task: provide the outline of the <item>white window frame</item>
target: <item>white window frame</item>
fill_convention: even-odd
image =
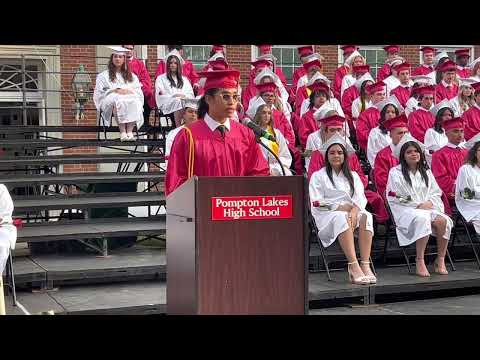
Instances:
[[[251,47],[251,53],[252,55],[251,58],[253,62],[259,55],[259,50],[257,46],[253,45]],[[276,48],[290,48],[295,50],[293,51],[296,51],[298,47],[298,45],[274,45],[271,47]],[[294,65],[293,67],[294,71],[296,68]],[[300,63],[299,66],[301,65]],[[292,84],[287,84],[290,85]]]
[[[472,45],[420,45],[419,48],[423,47],[424,46],[429,46],[434,48],[438,51],[454,52],[455,50],[468,48],[469,50],[470,48],[470,58],[474,60],[474,46]],[[421,52],[419,50],[419,64],[423,64],[423,57]]]
[[[360,49],[360,51],[367,50],[384,51],[383,47],[385,46],[383,45],[357,45]],[[340,47],[340,45],[337,46],[338,52],[338,63],[337,67],[339,67],[344,64],[343,51]],[[377,71],[377,72],[382,68],[383,64],[382,65],[378,64]]]
[[[168,51],[167,49],[167,45],[157,45],[157,64],[159,63],[162,58],[163,60]],[[182,45],[183,47],[190,46],[200,46],[204,47],[205,46],[209,46],[211,47],[213,45],[208,45],[198,44],[196,45]],[[205,59],[205,63],[202,65],[206,65],[208,59],[209,58]],[[225,56],[226,54],[226,48],[225,50]],[[189,59],[190,61],[192,60],[190,59]]]

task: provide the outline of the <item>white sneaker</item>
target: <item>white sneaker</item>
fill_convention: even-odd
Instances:
[[[128,133],[127,136],[127,141],[135,141],[135,137],[134,137],[133,133]]]
[[[128,141],[128,135],[125,133],[121,133],[120,140],[121,142]]]

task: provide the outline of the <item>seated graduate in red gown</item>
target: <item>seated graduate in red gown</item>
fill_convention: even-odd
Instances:
[[[366,152],[370,130],[378,126],[378,124],[380,117],[380,112],[376,105],[385,100],[386,96],[385,92],[385,84],[382,82],[378,82],[366,87],[367,92],[371,95],[371,100],[372,106],[360,114],[360,115],[356,123],[356,138],[359,146],[362,150]]]
[[[254,67],[249,75],[249,81],[247,86],[244,90],[242,94],[242,104],[244,109],[248,109],[251,98],[255,97],[257,92],[255,81],[256,76],[263,70],[267,68],[273,72],[273,64],[271,61],[264,59],[258,59],[250,63]]]
[[[189,81],[193,88],[194,92],[198,91],[198,82],[199,78],[197,73],[196,73],[194,65],[191,61],[184,58],[184,53],[182,45],[167,45],[169,53],[174,50],[177,50],[180,54],[184,62],[182,66],[182,75],[186,77]],[[158,77],[166,72],[166,67],[165,63],[166,59],[161,59],[157,67],[155,75],[155,82]]]
[[[454,82],[456,75],[456,64],[450,60],[446,60],[437,71],[442,78],[441,82],[436,85],[436,103],[441,102],[444,98],[449,100],[457,96],[458,92],[458,85]]]
[[[367,190],[368,184],[368,178],[364,173],[359,160],[355,153],[352,153],[348,160],[349,165],[352,170],[357,172],[364,187],[365,191],[365,195],[369,204],[371,205],[373,214],[378,222],[384,222],[389,218],[383,199],[375,191]],[[338,115],[332,115],[321,119],[322,145],[324,144],[335,135],[340,135],[351,148],[351,145],[345,133],[345,118]],[[322,169],[325,165],[325,158],[320,150],[315,150],[311,152],[309,167],[308,165],[307,179],[310,180],[311,176],[317,171]]]
[[[209,55],[209,59],[207,63],[202,69],[202,71],[208,71],[212,69],[210,63],[212,61],[214,61],[220,58],[224,58],[225,60],[225,52],[224,45],[213,45]]]
[[[282,83],[287,90],[288,91],[287,85],[286,78],[281,68],[276,66],[276,58],[273,56],[272,51],[272,45],[257,45],[259,52],[259,58],[271,58],[269,57],[270,55],[273,60],[274,58],[274,72],[279,78]]]
[[[205,94],[200,100],[198,113],[199,120],[181,130],[174,141],[169,159],[166,173],[165,190],[167,196],[192,176],[269,176],[270,172],[269,166],[263,155],[253,132],[248,128],[231,119],[236,109],[238,98],[237,91],[240,73],[236,70],[220,70],[199,73],[201,77],[206,77],[204,88]]]
[[[403,58],[399,57],[398,57],[393,60],[390,63],[391,75],[387,77],[383,80],[386,86],[386,97],[390,96],[391,91],[401,85],[401,82],[399,77],[398,70],[401,69],[401,65],[406,62]],[[409,86],[413,86],[413,81],[409,80]]]
[[[307,85],[310,81],[317,73],[321,73],[322,68],[322,64],[320,59],[319,54],[314,54],[309,56],[303,66],[306,72],[306,76],[305,76],[299,80],[297,89],[295,97],[295,113],[298,117],[302,116],[300,114],[302,104],[304,100],[310,96],[310,92]]]
[[[351,64],[349,64],[344,60],[347,60],[352,53],[359,48],[355,45],[344,45],[339,48],[343,50],[343,54],[344,64],[339,67],[335,70],[334,78],[332,88],[333,93],[335,98],[340,101],[341,99],[341,87],[343,79],[346,75],[350,73]]]
[[[358,70],[361,66],[365,65],[366,61],[364,57],[356,50],[349,55],[345,61],[345,63],[348,67],[348,73],[343,77],[340,88],[340,100],[343,104],[343,97],[347,89],[354,85],[358,78],[355,72],[354,67]]]
[[[443,121],[442,125],[445,131],[448,141],[447,145],[435,152],[432,157],[432,171],[438,183],[444,194],[443,199],[446,214],[452,214],[451,205],[454,205],[455,193],[455,183],[460,167],[464,164],[466,156],[468,152],[464,147],[464,124],[463,119],[459,117]]]
[[[420,51],[422,54],[423,63],[413,70],[411,75],[414,76],[423,75],[427,75],[433,72],[434,70],[434,57],[436,50],[435,48],[426,46],[421,48]]]
[[[470,140],[471,139],[480,132],[480,82],[477,82],[471,85],[474,90],[474,96],[475,104],[470,109],[463,113],[462,117],[465,122],[465,140]]]
[[[395,95],[404,109],[406,106],[407,102],[411,96],[411,91],[413,83],[410,76],[411,67],[409,63],[405,62],[394,67],[399,80],[401,84],[392,90],[391,89],[390,95]]]
[[[404,113],[398,116],[390,119],[384,123],[385,128],[389,131],[389,134],[392,141],[391,144],[380,150],[375,158],[373,174],[375,185],[378,193],[386,200],[386,187],[390,169],[398,165],[400,160],[394,156],[395,147],[398,146],[404,135],[408,133],[407,124],[407,119]]]
[[[418,91],[419,95],[418,101],[420,106],[408,116],[408,128],[411,135],[416,139],[422,143],[424,143],[425,138],[425,134],[429,128],[433,127],[435,122],[435,118],[430,111],[432,107],[434,102],[435,86],[432,85],[420,87]]]
[[[385,63],[381,69],[379,71],[377,75],[377,81],[382,81],[391,75],[391,66],[390,62],[395,58],[397,57],[400,50],[400,46],[398,45],[388,45],[383,48],[387,54],[387,58]]]
[[[470,49],[466,48],[468,49],[459,49],[455,51],[456,59],[456,72],[458,77],[461,78],[466,78],[470,77],[471,73],[471,69],[467,66],[469,62],[470,56]]]
[[[433,79],[428,75],[418,75],[416,76],[412,76],[413,85],[412,87],[411,96],[407,102],[405,109],[405,113],[407,117],[413,112],[419,108],[419,100],[421,88],[427,86],[433,86],[434,88],[435,83]]]

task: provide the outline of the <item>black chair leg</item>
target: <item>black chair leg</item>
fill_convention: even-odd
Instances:
[[[479,256],[474,243],[472,237],[468,228],[468,225],[464,219],[462,217],[461,221],[464,228],[466,232],[468,240],[469,240],[471,246],[474,253],[477,264],[480,270],[480,261]],[[476,236],[475,234],[474,236]]]
[[[404,247],[400,248],[402,249],[403,254],[405,258],[408,269],[408,271],[411,275],[412,271],[410,263],[409,258]]]
[[[448,249],[447,247],[446,254],[448,258],[448,260],[452,268],[452,271],[456,271],[456,269],[452,259],[448,250]]]
[[[326,270],[328,281],[332,281],[331,274],[330,276],[330,271],[326,254],[324,248],[322,243],[321,245],[321,241],[318,237],[318,234],[316,237],[320,250],[323,262]]]
[[[10,249],[9,256],[8,265],[7,265],[9,268],[9,285],[11,289],[13,300],[13,306],[16,306],[17,302],[16,295],[16,291],[14,275],[13,266],[13,262],[12,253]]]

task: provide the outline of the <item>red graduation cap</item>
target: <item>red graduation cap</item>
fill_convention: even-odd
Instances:
[[[426,47],[423,47],[419,50],[425,54],[428,53],[435,53],[436,51],[436,49],[432,47],[424,46]]]
[[[339,48],[343,50],[343,56],[345,57],[352,53],[359,48],[355,45],[344,45]]]
[[[273,45],[257,45],[257,46],[261,52],[262,53],[267,53],[271,52],[272,46]]]
[[[362,75],[368,72],[370,72],[370,66],[368,65],[357,65],[352,67],[352,72],[356,74],[360,74]]]
[[[460,49],[455,51],[455,55],[458,57],[466,56],[470,57],[470,49]]]
[[[402,114],[393,118],[384,121],[383,123],[384,127],[388,130],[393,130],[391,129],[396,128],[407,127],[408,121],[407,117],[403,112]]]
[[[433,85],[429,85],[427,86],[423,86],[419,88],[418,88],[417,92],[421,95],[423,96],[426,95],[434,95],[435,91],[435,86]]]
[[[213,45],[212,47],[212,51],[217,52],[223,52],[224,50],[224,46],[222,45]]]
[[[388,45],[382,48],[388,53],[398,53],[400,49],[400,46],[398,45]]]
[[[471,84],[471,87],[474,89],[475,93],[480,93],[480,82],[476,82],[476,83]]]
[[[329,88],[327,84],[322,81],[315,81],[313,84],[308,86],[308,89],[312,91],[312,92],[317,91],[324,91],[328,93],[330,89]]]
[[[240,71],[232,69],[228,69],[226,70],[220,70],[206,71],[198,72],[198,74],[201,78],[206,77],[205,85],[203,87],[205,92],[213,88],[237,88],[240,75]]]
[[[464,120],[460,117],[450,119],[442,121],[442,126],[446,132],[447,131],[453,129],[463,129],[464,127]]]
[[[339,126],[343,126],[345,122],[345,118],[340,116],[341,115],[331,115],[333,116],[326,117],[320,120],[321,123],[325,125],[325,127]]]
[[[450,60],[448,60],[442,64],[439,70],[443,72],[450,71],[455,71],[456,69],[456,63]]]
[[[259,69],[273,66],[273,63],[270,61],[266,59],[260,59],[250,63],[257,69]]]
[[[308,72],[311,67],[316,66],[320,68],[321,70],[322,66],[322,65],[319,59],[317,58],[315,58],[315,59],[309,62],[303,64],[304,69]]]
[[[384,89],[386,85],[385,84],[383,81],[380,81],[369,85],[367,85],[365,89],[367,93],[371,95],[372,94],[376,92],[380,91]]]
[[[268,83],[263,83],[255,85],[258,93],[271,92],[275,93],[275,92],[277,88],[276,84],[273,82],[266,82]]]
[[[394,70],[398,72],[397,73],[402,71],[409,70],[411,69],[411,65],[409,63],[405,62],[403,62],[393,67]]]
[[[300,57],[304,57],[310,55],[314,53],[314,49],[312,45],[308,45],[306,46],[301,46],[297,48],[297,50],[299,54]]]

